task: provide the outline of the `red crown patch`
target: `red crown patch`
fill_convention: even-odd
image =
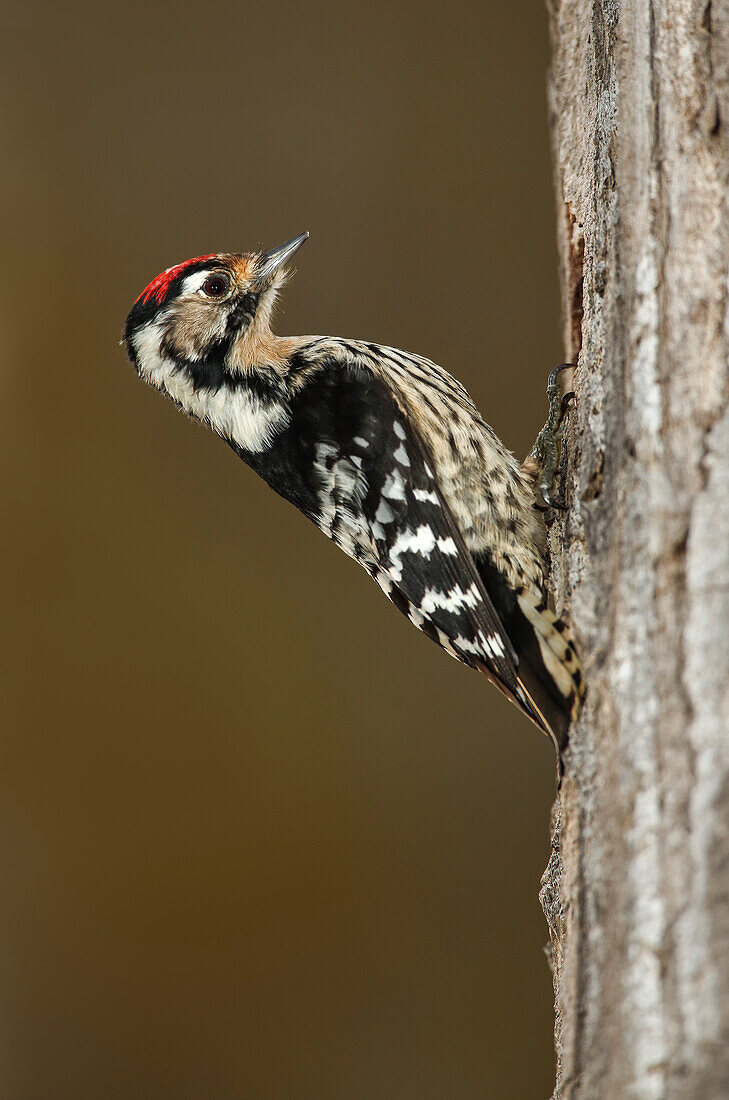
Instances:
[[[149,302],[153,297],[159,305],[164,301],[171,283],[188,267],[199,262],[214,258],[215,254],[207,254],[190,259],[165,270],[152,281],[139,296],[136,301]]]

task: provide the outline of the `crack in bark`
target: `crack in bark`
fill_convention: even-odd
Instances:
[[[717,135],[721,126],[721,115],[718,98],[715,87],[713,51],[712,0],[707,0],[702,14],[700,26],[705,36],[705,60],[707,72],[704,101],[698,116],[699,125],[703,133],[709,138]]]
[[[571,337],[568,361],[577,363],[582,347],[582,325],[584,309],[583,302],[584,280],[584,253],[585,245],[583,232],[568,202],[565,206],[568,224],[567,233],[569,296],[569,324]]]

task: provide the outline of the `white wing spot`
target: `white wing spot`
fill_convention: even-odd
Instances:
[[[405,531],[399,535],[390,550],[390,559],[391,563],[389,571],[391,578],[396,582],[402,580],[402,555],[407,552],[421,554],[427,558],[435,545],[435,536],[431,528],[427,525],[422,525],[415,531]]]
[[[464,606],[474,607],[480,601],[480,595],[473,584],[465,593],[458,584],[448,593],[432,589],[426,590],[420,605],[421,613],[430,614],[437,608],[441,608],[447,611],[458,611]]]
[[[419,489],[415,489],[414,492],[415,499],[421,502],[425,502],[440,505],[440,501],[437,495],[434,491]]]
[[[355,444],[364,449],[368,448],[370,444],[368,440],[360,436],[356,436],[353,440]]]
[[[380,524],[389,524],[396,518],[394,512],[390,506],[386,501],[381,500],[375,515],[375,521]]]
[[[450,555],[457,555],[458,551],[455,543],[452,537],[449,536],[445,538],[439,538],[437,541],[438,548],[442,553]]]
[[[391,552],[392,557],[398,557],[405,552],[419,553],[428,556],[435,545],[435,536],[429,525],[421,525],[415,532],[407,531],[399,535],[392,547]]]
[[[506,656],[506,652],[502,638],[497,634],[493,633],[487,636],[483,632],[479,632],[479,640],[486,653],[495,659]]]
[[[347,554],[362,560],[372,553],[371,533],[364,520],[361,510],[361,503],[367,488],[366,478],[349,456],[338,457],[337,448],[327,443],[317,444],[315,462],[321,478],[321,487],[319,493],[319,512],[316,521],[322,530]]]
[[[396,461],[405,466],[410,466],[410,460],[403,444],[402,443],[394,453],[394,457]]]
[[[391,499],[405,500],[405,484],[401,473],[396,469],[387,477],[382,491],[382,495]]]
[[[400,422],[395,421],[393,425],[394,431],[397,436],[403,441],[406,437],[406,432],[404,428]]]

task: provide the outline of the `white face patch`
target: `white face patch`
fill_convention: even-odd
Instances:
[[[211,274],[210,270],[203,270],[191,274],[184,279],[181,286],[181,294],[186,295],[195,293],[201,289],[204,282]]]
[[[268,447],[273,437],[288,419],[288,413],[282,405],[275,401],[263,401],[243,387],[222,386],[216,391],[202,389],[196,390],[190,377],[170,360],[161,355],[162,329],[160,324],[149,322],[134,335],[133,341],[141,378],[168,395],[189,414],[207,423],[224,439],[233,441],[244,450],[253,453],[261,452]]]

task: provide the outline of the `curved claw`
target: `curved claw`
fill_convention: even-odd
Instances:
[[[575,363],[565,363],[553,368],[550,373],[548,379],[548,388],[556,384],[557,379],[562,372],[566,370],[575,368]]]
[[[552,495],[546,487],[540,485],[540,493],[546,505],[556,511],[566,511],[566,505],[563,500]]]
[[[576,395],[574,391],[570,391],[563,395],[561,403],[561,415],[563,416],[573,408],[576,402]]]

